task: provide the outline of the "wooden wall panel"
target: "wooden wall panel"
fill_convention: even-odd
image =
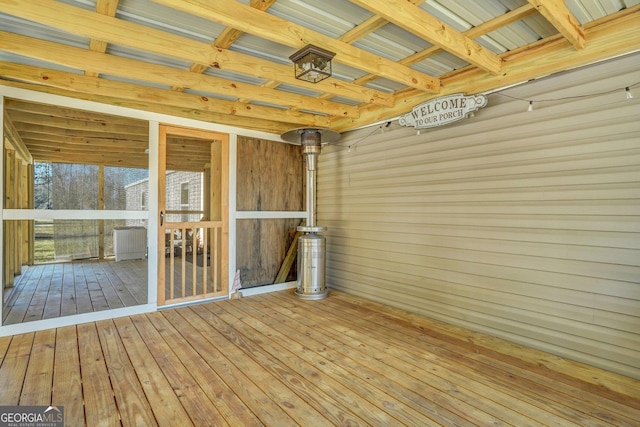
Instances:
[[[15,221],[5,221],[3,224],[3,243],[4,247],[3,256],[4,275],[3,282],[3,287],[12,287],[14,283],[14,277],[18,272],[15,267],[17,259],[15,251],[17,226]],[[3,206],[8,209],[15,207],[16,196],[18,192],[16,188],[16,160],[15,150],[10,149],[5,149],[3,158],[4,164],[4,197]]]
[[[244,288],[264,285],[273,284],[283,261],[295,235],[297,226],[300,225],[301,219],[243,219],[237,221],[237,245],[237,267],[240,271],[242,282]],[[296,279],[296,267],[294,263],[286,281],[292,281]]]
[[[639,54],[519,86],[489,97],[489,105],[473,118],[449,126],[417,132],[393,123],[388,127],[373,127],[346,134],[338,144],[324,148],[318,166],[318,222],[327,226],[327,281],[329,286],[611,370],[640,379],[640,120],[640,87],[633,88],[635,99],[625,100],[624,87],[636,82]],[[528,102],[511,98],[534,99],[534,111],[527,112]]]
[[[265,140],[244,137],[240,137],[238,141],[237,166],[237,211],[299,211],[304,209],[302,152],[300,146]]]
[[[21,191],[22,195],[22,203],[20,207],[23,209],[32,209],[34,205],[34,168],[33,164],[28,164],[22,166],[22,187]],[[34,222],[31,220],[22,221],[22,239],[21,246],[23,263],[29,265],[33,265],[34,261]]]
[[[286,144],[279,142],[240,137],[238,142],[237,167],[237,211],[304,211],[304,169],[300,146]],[[249,287],[272,284],[284,259],[301,219],[243,219],[236,222],[236,262],[241,274],[243,287]],[[295,280],[295,264],[289,275],[288,280]]]

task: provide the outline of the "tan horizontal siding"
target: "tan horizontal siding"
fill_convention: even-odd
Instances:
[[[480,252],[475,259],[472,252],[441,250],[434,245],[425,245],[425,249],[419,252],[413,247],[407,247],[405,251],[398,249],[402,246],[379,241],[375,243],[363,244],[358,241],[349,242],[340,238],[336,238],[331,240],[336,251],[351,255],[357,251],[358,255],[377,260],[382,256],[381,262],[389,262],[412,269],[418,268],[425,265],[446,271],[461,271],[473,274],[509,280],[517,280],[542,286],[551,286],[555,288],[573,289],[594,294],[601,294],[631,299],[637,310],[635,290],[627,282],[611,278],[590,276],[583,271],[567,273],[549,270],[549,264],[544,264],[543,260],[532,259],[529,267],[519,264],[525,257],[508,256],[501,254],[495,254]],[[603,272],[600,276],[612,275],[612,272]],[[602,270],[607,270],[611,265],[605,264]]]
[[[517,217],[509,214],[504,214],[499,216],[455,214],[445,215],[431,215],[431,224],[450,225],[470,225],[494,227],[520,227],[524,229],[575,230],[591,230],[595,233],[600,232],[627,232],[636,233],[640,232],[640,224],[633,218],[608,217],[604,216],[585,218],[581,216],[559,215],[540,216],[530,215],[521,215]],[[419,214],[405,214],[401,217],[392,217],[387,215],[367,212],[358,215],[358,220],[372,222],[408,224],[420,224],[424,217]],[[347,217],[349,212],[344,211],[337,214],[338,216]],[[636,239],[631,239],[630,245],[633,245]]]
[[[421,251],[426,246],[436,247],[438,251],[442,248],[444,252],[437,252],[437,256],[445,256],[449,258],[457,257],[464,258],[464,253],[470,251],[480,251],[496,254],[506,253],[518,256],[522,255],[530,257],[568,260],[579,263],[584,261],[596,263],[608,263],[616,265],[624,265],[624,268],[616,272],[616,278],[621,274],[630,274],[630,278],[636,278],[640,273],[638,267],[640,263],[640,250],[634,249],[587,246],[583,245],[547,244],[536,242],[525,242],[513,240],[504,240],[491,238],[453,237],[438,235],[427,235],[415,233],[406,233],[379,231],[373,237],[370,231],[360,231],[346,230],[341,237],[353,241],[361,241],[363,246],[371,246],[376,247],[381,241],[392,246],[385,246],[385,250],[392,251],[396,249],[401,253],[409,253],[432,254],[433,251]],[[515,262],[522,266],[523,261],[516,257]],[[574,266],[566,266],[572,270]],[[483,259],[474,259],[479,262]],[[489,254],[488,259],[493,257]],[[594,270],[599,271],[599,267]]]
[[[546,229],[532,228],[467,226],[452,224],[414,224],[394,223],[394,233],[411,233],[441,236],[454,236],[463,235],[469,238],[484,239],[493,239],[514,241],[582,245],[597,247],[614,248],[625,247],[633,249],[640,249],[640,240],[630,240],[627,233],[608,232],[588,233],[578,230]],[[369,230],[373,227],[388,227],[382,223],[372,223],[364,221],[325,222],[330,228],[344,228],[348,230]]]
[[[397,126],[363,129],[345,135],[337,144],[325,147],[318,163],[318,223],[327,227],[327,279],[329,286],[619,372],[640,379],[640,119],[640,101],[625,99],[623,87],[637,81],[637,55],[509,89],[503,93],[526,99],[551,99],[604,92],[595,96],[534,104],[534,112],[526,112],[527,103],[495,94],[489,96],[489,105],[470,119],[453,125],[420,131]]]

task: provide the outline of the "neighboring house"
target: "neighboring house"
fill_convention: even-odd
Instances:
[[[166,209],[168,212],[175,211],[202,211],[203,207],[203,174],[198,172],[178,171],[168,171],[166,175]],[[146,178],[125,186],[126,196],[126,210],[147,210],[149,199],[149,183],[148,178]],[[170,222],[189,221],[197,221],[201,219],[202,214],[168,214],[166,220]],[[126,225],[144,225],[142,221],[134,220],[128,220]]]

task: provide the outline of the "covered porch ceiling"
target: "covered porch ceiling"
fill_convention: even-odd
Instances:
[[[393,118],[434,97],[461,92],[471,94],[489,91],[640,50],[640,0],[486,0],[478,3],[461,0],[215,0],[32,0],[26,1],[0,0],[0,84],[278,134],[297,127],[326,127],[342,132]],[[87,114],[80,116],[68,110],[8,100],[5,119],[37,160],[59,161],[78,155],[91,163],[146,164],[146,124],[137,121]],[[309,43],[336,53],[332,77],[316,84],[296,80],[289,56]],[[62,123],[89,128],[100,121],[101,134],[88,141],[79,130],[63,129]],[[183,149],[180,154],[188,157],[189,149]]]
[[[10,146],[16,150],[17,154],[25,163],[40,162],[100,165],[116,167],[141,168],[145,170],[148,166],[149,148],[148,123],[142,120],[12,99],[5,99],[5,133]],[[166,150],[166,169],[173,170],[201,172],[211,165],[211,141],[200,139],[193,139],[168,135]]]

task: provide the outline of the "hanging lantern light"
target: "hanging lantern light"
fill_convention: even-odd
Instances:
[[[336,54],[325,49],[310,44],[288,57],[294,62],[295,78],[312,83],[317,83],[331,76],[332,72],[331,61]]]

